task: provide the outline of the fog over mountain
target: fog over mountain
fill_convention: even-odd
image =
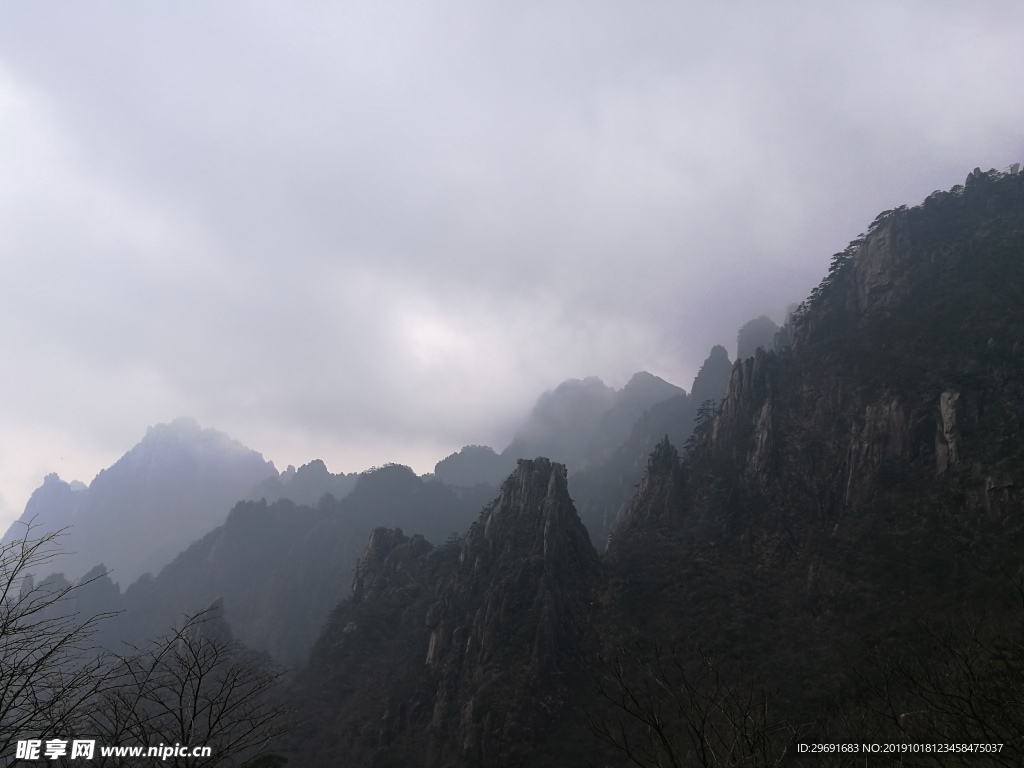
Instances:
[[[277,470],[258,453],[216,431],[202,428],[193,420],[184,418],[149,428],[142,440],[110,467],[99,472],[89,485],[64,482],[56,473],[48,475],[32,495],[20,519],[9,528],[1,541],[5,543],[25,536],[29,527],[33,537],[49,531],[65,530],[60,545],[67,554],[60,558],[59,567],[71,581],[102,563],[124,587],[146,572],[156,573],[188,545],[222,523],[237,500],[258,493],[270,480],[278,480]],[[283,487],[273,499],[286,495]]]
[[[617,391],[639,370],[686,388],[715,344],[732,353],[737,328],[763,314],[775,323],[818,282],[828,261],[879,212],[962,182],[973,166],[1004,168],[1024,158],[1024,104],[1017,86],[1024,68],[1024,6],[984,1],[958,6],[910,1],[808,6],[804,3],[488,4],[147,4],[11,5],[0,11],[0,351],[6,365],[0,386],[0,530],[17,517],[48,474],[85,482],[116,461],[149,427],[187,414],[260,451],[279,468],[320,459],[335,473],[353,473],[394,460],[423,473],[466,444],[508,446],[540,393],[593,375]]]
[[[696,424],[678,451],[671,436],[659,439],[614,521],[604,553],[595,550],[567,466],[546,459],[522,460],[468,530],[439,546],[405,528],[376,528],[354,568],[351,592],[330,615],[294,688],[302,726],[279,743],[283,754],[307,767],[356,766],[704,766],[859,765],[887,747],[902,757],[876,764],[1021,765],[1024,675],[1021,623],[1024,443],[1024,177],[1016,163],[1008,173],[973,171],[963,184],[880,214],[862,236],[834,256],[827,273],[771,344],[732,366],[723,400],[701,406]],[[634,426],[630,439],[660,412],[659,429],[672,429],[673,415],[653,406]],[[721,354],[715,349],[693,390],[707,389]],[[599,383],[574,382],[570,389],[600,396]]]

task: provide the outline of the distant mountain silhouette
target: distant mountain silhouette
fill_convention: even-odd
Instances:
[[[690,395],[692,401],[696,408],[709,399],[717,406],[724,396],[733,367],[725,348],[717,344],[712,349],[695,378]]]
[[[596,377],[569,380],[540,396],[537,403],[509,446],[499,455],[487,446],[469,446],[437,463],[434,477],[452,486],[471,487],[484,483],[497,491],[500,482],[515,469],[517,459],[545,456],[568,466],[569,480],[580,516],[600,551],[615,521],[628,504],[646,466],[648,455],[666,434],[675,444],[682,445],[691,434],[695,413],[706,399],[718,404],[724,396],[733,366],[724,347],[715,345],[692,383],[696,396],[647,372],[639,372],[618,392]]]
[[[681,390],[666,399],[654,403],[637,417],[620,443],[601,463],[583,467],[570,473],[569,485],[581,519],[587,528],[596,547],[601,551],[616,522],[628,506],[648,464],[648,456],[666,435],[674,445],[683,445],[692,433],[696,414],[706,400],[717,405],[725,395],[732,367],[724,347],[715,345],[694,379],[690,396]]]
[[[554,457],[570,467],[586,460],[598,435],[601,418],[614,406],[616,392],[597,377],[592,376],[585,379],[569,379],[541,395],[525,422],[521,425],[509,446],[502,452],[502,456],[511,460],[542,455]]]
[[[63,482],[56,473],[49,475],[31,497],[21,517],[7,531],[4,542],[22,533],[29,522],[44,530],[69,529],[61,544],[68,553],[61,558],[60,566],[72,581],[102,562],[111,570],[112,579],[126,585],[147,571],[158,571],[193,541],[224,522],[228,512],[239,499],[247,497],[255,485],[278,474],[273,465],[257,453],[217,431],[202,428],[193,419],[181,419],[149,428],[144,438],[112,466],[101,471],[87,488]]]
[[[359,473],[336,474],[330,473],[322,460],[317,459],[301,466],[297,471],[292,465],[279,476],[271,476],[259,484],[246,498],[253,500],[266,499],[269,503],[285,498],[299,505],[315,506],[324,494],[329,494],[340,500],[355,487]]]
[[[102,610],[123,612],[108,624],[106,638],[140,642],[164,632],[183,615],[191,615],[222,597],[224,615],[238,638],[251,647],[271,654],[279,661],[294,665],[302,663],[331,609],[349,593],[352,570],[371,530],[378,525],[399,526],[439,544],[469,525],[489,498],[491,491],[457,493],[440,482],[420,479],[408,466],[390,465],[358,475],[354,489],[341,500],[323,495],[316,507],[298,506],[287,499],[238,502],[224,523],[185,550],[156,576],[146,575],[102,606]]]
[[[514,467],[514,460],[498,455],[490,446],[468,445],[437,463],[434,472],[436,479],[448,485],[460,487],[472,487],[481,483],[498,486]]]
[[[626,438],[637,419],[651,406],[686,391],[647,372],[639,372],[618,392],[595,376],[583,380],[570,379],[540,397],[531,413],[510,444],[502,453],[502,457],[510,460],[509,471],[514,467],[514,459],[545,456],[565,464],[570,471],[603,462]]]
[[[770,351],[773,347],[773,341],[780,328],[768,316],[762,315],[742,325],[737,335],[737,360],[743,360],[754,355],[759,347]]]

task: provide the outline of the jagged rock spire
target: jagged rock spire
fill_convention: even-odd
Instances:
[[[677,451],[666,435],[657,445],[649,457],[647,470],[639,485],[633,500],[621,516],[613,540],[631,529],[678,526],[683,516],[683,493],[684,483],[683,472]]]

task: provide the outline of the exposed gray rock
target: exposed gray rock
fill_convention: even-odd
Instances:
[[[771,445],[771,408],[762,411],[774,385],[774,369],[777,358],[775,353],[758,349],[754,357],[736,363],[732,370],[726,394],[719,411],[714,417],[710,432],[712,449],[717,452],[731,446],[738,432],[748,429],[750,424],[760,424],[761,432],[755,443],[760,442],[761,448],[755,448],[749,453],[750,459],[766,467],[770,458],[768,451]]]
[[[985,478],[983,503],[988,514],[1003,518],[1010,506],[1011,494],[1015,488],[1015,482],[1009,479],[989,476]]]
[[[956,405],[960,397],[960,393],[953,390],[947,390],[940,395],[939,402],[939,410],[940,418],[936,435],[936,473],[941,476],[949,470],[957,467],[960,462],[960,444]]]
[[[415,580],[415,575],[407,571],[406,564],[431,551],[432,547],[422,535],[418,534],[408,537],[404,535],[401,528],[390,529],[379,526],[372,531],[363,554],[356,564],[353,585],[353,596],[355,600],[371,599],[383,589],[393,589],[399,584],[405,585]]]
[[[581,639],[583,617],[579,612],[599,575],[598,558],[568,496],[566,467],[543,458],[520,460],[516,471],[503,485],[501,495],[472,527],[464,542],[459,570],[443,594],[449,609],[435,632],[444,628],[449,636],[430,640],[432,646],[451,649],[445,661],[433,656],[457,682],[454,691],[439,691],[434,718],[455,723],[464,760],[485,762],[492,749],[507,758],[547,729],[561,697],[560,678],[571,671],[568,665]],[[537,706],[505,699],[500,710],[493,705],[502,690],[534,689],[545,690],[544,705]]]
[[[906,260],[912,252],[907,241],[902,221],[899,217],[891,217],[862,243],[853,258],[856,292],[857,310],[863,314],[894,305],[899,300],[906,278]]]
[[[764,403],[759,411],[755,425],[754,439],[748,464],[750,471],[757,475],[764,475],[769,471],[771,463],[773,438],[773,406],[770,396]]]
[[[911,410],[896,398],[888,398],[866,407],[861,424],[853,423],[848,454],[848,468],[844,502],[849,505],[859,501],[885,460],[907,460],[910,451],[911,441]]]
[[[433,550],[397,529],[374,529],[357,567],[353,597],[341,604],[329,623],[313,662],[322,674],[373,679],[367,700],[384,713],[368,715],[362,707],[340,696],[329,705],[340,712],[350,705],[357,716],[372,722],[371,745],[400,742],[416,750],[420,765],[523,765],[531,745],[551,736],[552,725],[569,711],[570,693],[593,592],[601,575],[598,558],[569,498],[565,466],[541,458],[519,461],[515,472],[503,484],[500,496],[486,508],[464,538]],[[403,679],[381,671],[404,667]],[[388,703],[406,700],[406,709]],[[366,741],[350,746],[362,749]]]

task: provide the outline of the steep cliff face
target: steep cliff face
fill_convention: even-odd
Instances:
[[[600,576],[598,559],[568,497],[565,467],[545,459],[521,460],[499,495],[464,536],[436,549],[397,530],[375,529],[357,568],[353,596],[336,609],[315,652],[309,680],[345,681],[340,690],[329,683],[317,685],[317,706],[331,706],[332,732],[360,734],[343,744],[353,766],[391,760],[404,765],[528,765],[532,749],[548,740],[568,711],[593,592]],[[311,764],[329,764],[328,756],[303,757]],[[365,722],[380,723],[367,733]]]
[[[721,409],[702,426],[687,461],[689,519],[755,571],[802,584],[808,609],[821,617],[867,615],[874,604],[889,605],[909,620],[943,604],[975,602],[985,579],[967,576],[973,570],[1016,572],[1012,543],[1021,537],[1024,442],[1024,175],[975,174],[967,187],[933,195],[921,206],[883,213],[865,236],[833,260],[833,270],[791,320],[789,348],[759,353],[734,367]]]
[[[432,629],[427,663],[437,668],[444,681],[435,704],[434,719],[439,734],[455,734],[441,739],[467,758],[490,764],[522,764],[530,749],[523,746],[540,742],[567,702],[566,676],[570,675],[586,624],[588,599],[599,573],[597,556],[568,496],[565,467],[540,458],[520,461],[517,470],[503,485],[501,495],[470,530],[462,548],[458,570],[440,594],[436,626]]]
[[[883,213],[864,237],[834,259],[832,271],[791,323],[792,347],[779,353],[761,353],[734,368],[724,404],[711,424],[705,448],[766,485],[772,472],[796,461],[804,474],[830,474],[831,498],[822,501],[829,515],[868,502],[878,485],[920,470],[959,484],[974,504],[984,506],[984,478],[998,475],[1003,488],[1017,488],[1017,478],[1006,475],[1006,463],[1016,466],[1015,451],[1021,424],[1019,383],[1024,347],[1024,321],[1021,310],[1022,251],[1024,247],[1024,175],[973,174],[968,186],[932,196],[920,207]]]
[[[1007,670],[1019,668],[1020,629],[1021,554],[1024,539],[1024,265],[1024,176],[975,173],[967,187],[933,195],[920,207],[888,212],[833,262],[833,269],[784,330],[791,343],[736,363],[720,408],[702,413],[682,462],[679,486],[672,484],[673,463],[652,457],[647,475],[605,554],[598,641],[608,658],[622,658],[622,649],[642,648],[634,658],[651,660],[651,648],[682,644],[682,670],[698,646],[730,661],[740,677],[715,676],[715,692],[765,684],[776,712],[791,723],[826,722],[828,707],[845,702],[831,733],[854,733],[883,706],[933,716],[931,739],[941,734],[939,706],[987,706],[1008,716],[1010,732],[1019,733],[1018,678],[1008,685]],[[648,705],[674,707],[680,696],[650,694],[648,670],[641,663],[616,692],[639,694]],[[968,684],[951,669],[968,657],[974,682]],[[699,719],[700,712],[679,710],[680,734]],[[666,487],[681,487],[680,500],[665,516]],[[960,719],[964,732],[979,735],[990,723]],[[906,732],[881,718],[871,726],[907,739]],[[979,626],[1001,638],[986,647],[979,642]],[[624,731],[643,744],[650,730]]]

